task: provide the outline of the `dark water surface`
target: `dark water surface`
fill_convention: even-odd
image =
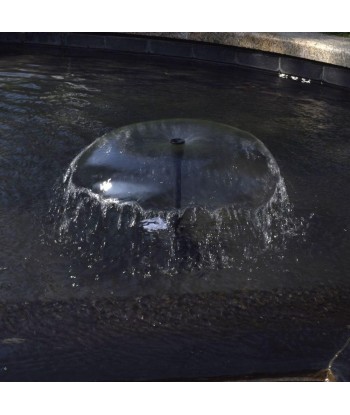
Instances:
[[[219,378],[316,372],[327,368],[329,362],[349,337],[350,311],[350,230],[349,225],[350,183],[350,93],[320,85],[303,83],[259,72],[212,64],[148,57],[116,56],[112,59],[84,57],[58,57],[42,55],[3,55],[0,61],[0,380],[150,380]],[[300,230],[288,240],[284,249],[259,256],[250,255],[249,260],[234,269],[188,271],[174,277],[150,274],[137,278],[99,263],[87,265],[56,241],[53,216],[49,213],[55,194],[54,189],[75,156],[86,146],[105,133],[127,124],[164,118],[195,118],[225,123],[256,135],[272,153],[279,166]],[[350,366],[345,353],[335,360],[333,368],[339,378],[348,379]]]

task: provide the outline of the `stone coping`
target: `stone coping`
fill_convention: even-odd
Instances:
[[[256,69],[279,74],[303,82],[309,82],[314,81],[344,88],[350,90],[350,39],[313,33],[275,33],[241,32],[220,33],[212,32],[138,32],[109,33],[27,33],[0,33],[0,46],[2,50],[13,50],[30,51],[36,49],[71,55],[79,55],[103,53],[124,53],[157,55],[189,59],[202,60]]]
[[[320,33],[300,32],[194,32],[133,32],[132,34],[183,40],[198,41],[229,46],[239,47],[285,55],[350,68],[350,38],[344,38],[332,35],[325,35]]]

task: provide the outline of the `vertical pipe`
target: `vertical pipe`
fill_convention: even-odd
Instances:
[[[182,161],[184,152],[184,148],[185,140],[180,138],[174,138],[170,140],[170,143],[174,145],[174,153],[175,175],[175,209],[181,209],[182,195]]]
[[[181,208],[181,204],[182,194],[181,195],[182,189],[182,157],[183,153],[181,153],[176,155],[175,162],[176,181],[175,190],[175,208],[179,209]]]

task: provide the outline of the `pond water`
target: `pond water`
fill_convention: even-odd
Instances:
[[[350,241],[349,217],[350,145],[350,93],[321,85],[304,83],[256,71],[209,63],[164,58],[119,55],[109,58],[13,54],[2,53],[0,59],[0,380],[152,380],[217,378],[315,373],[324,369],[350,336],[349,323],[350,278],[348,274]],[[276,160],[288,197],[287,217],[293,224],[286,238],[278,238],[272,249],[262,249],[255,240],[237,241],[238,251],[233,265],[212,263],[199,267],[184,267],[176,272],[150,267],[142,274],[132,271],[133,251],[124,254],[126,266],[122,267],[115,261],[93,254],[88,261],[81,251],[87,246],[69,245],[57,232],[59,190],[65,174],[73,159],[97,138],[120,127],[134,123],[171,118],[187,118],[214,121],[247,131],[260,139]],[[340,355],[334,362],[334,369],[339,378],[347,379],[350,366]],[[155,253],[150,262],[156,265],[159,259]],[[195,236],[201,238],[201,228]]]

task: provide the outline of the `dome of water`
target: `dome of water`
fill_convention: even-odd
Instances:
[[[72,180],[75,186],[87,189],[102,199],[112,199],[116,203],[137,203],[144,209],[170,210],[175,208],[197,206],[213,209],[228,206],[256,208],[267,203],[273,195],[279,177],[278,168],[271,154],[259,140],[250,134],[235,128],[214,122],[182,119],[175,119],[133,124],[116,130],[98,139],[78,155],[74,162]]]
[[[71,251],[77,252],[89,261],[116,265],[118,272],[147,275],[157,272],[170,274],[179,273],[183,269],[228,268],[236,266],[268,249],[281,249],[293,225],[290,207],[284,183],[275,160],[263,143],[251,134],[229,126],[213,122],[187,119],[174,119],[139,123],[117,129],[99,138],[81,152],[71,163],[57,192],[54,211],[59,240]]]

